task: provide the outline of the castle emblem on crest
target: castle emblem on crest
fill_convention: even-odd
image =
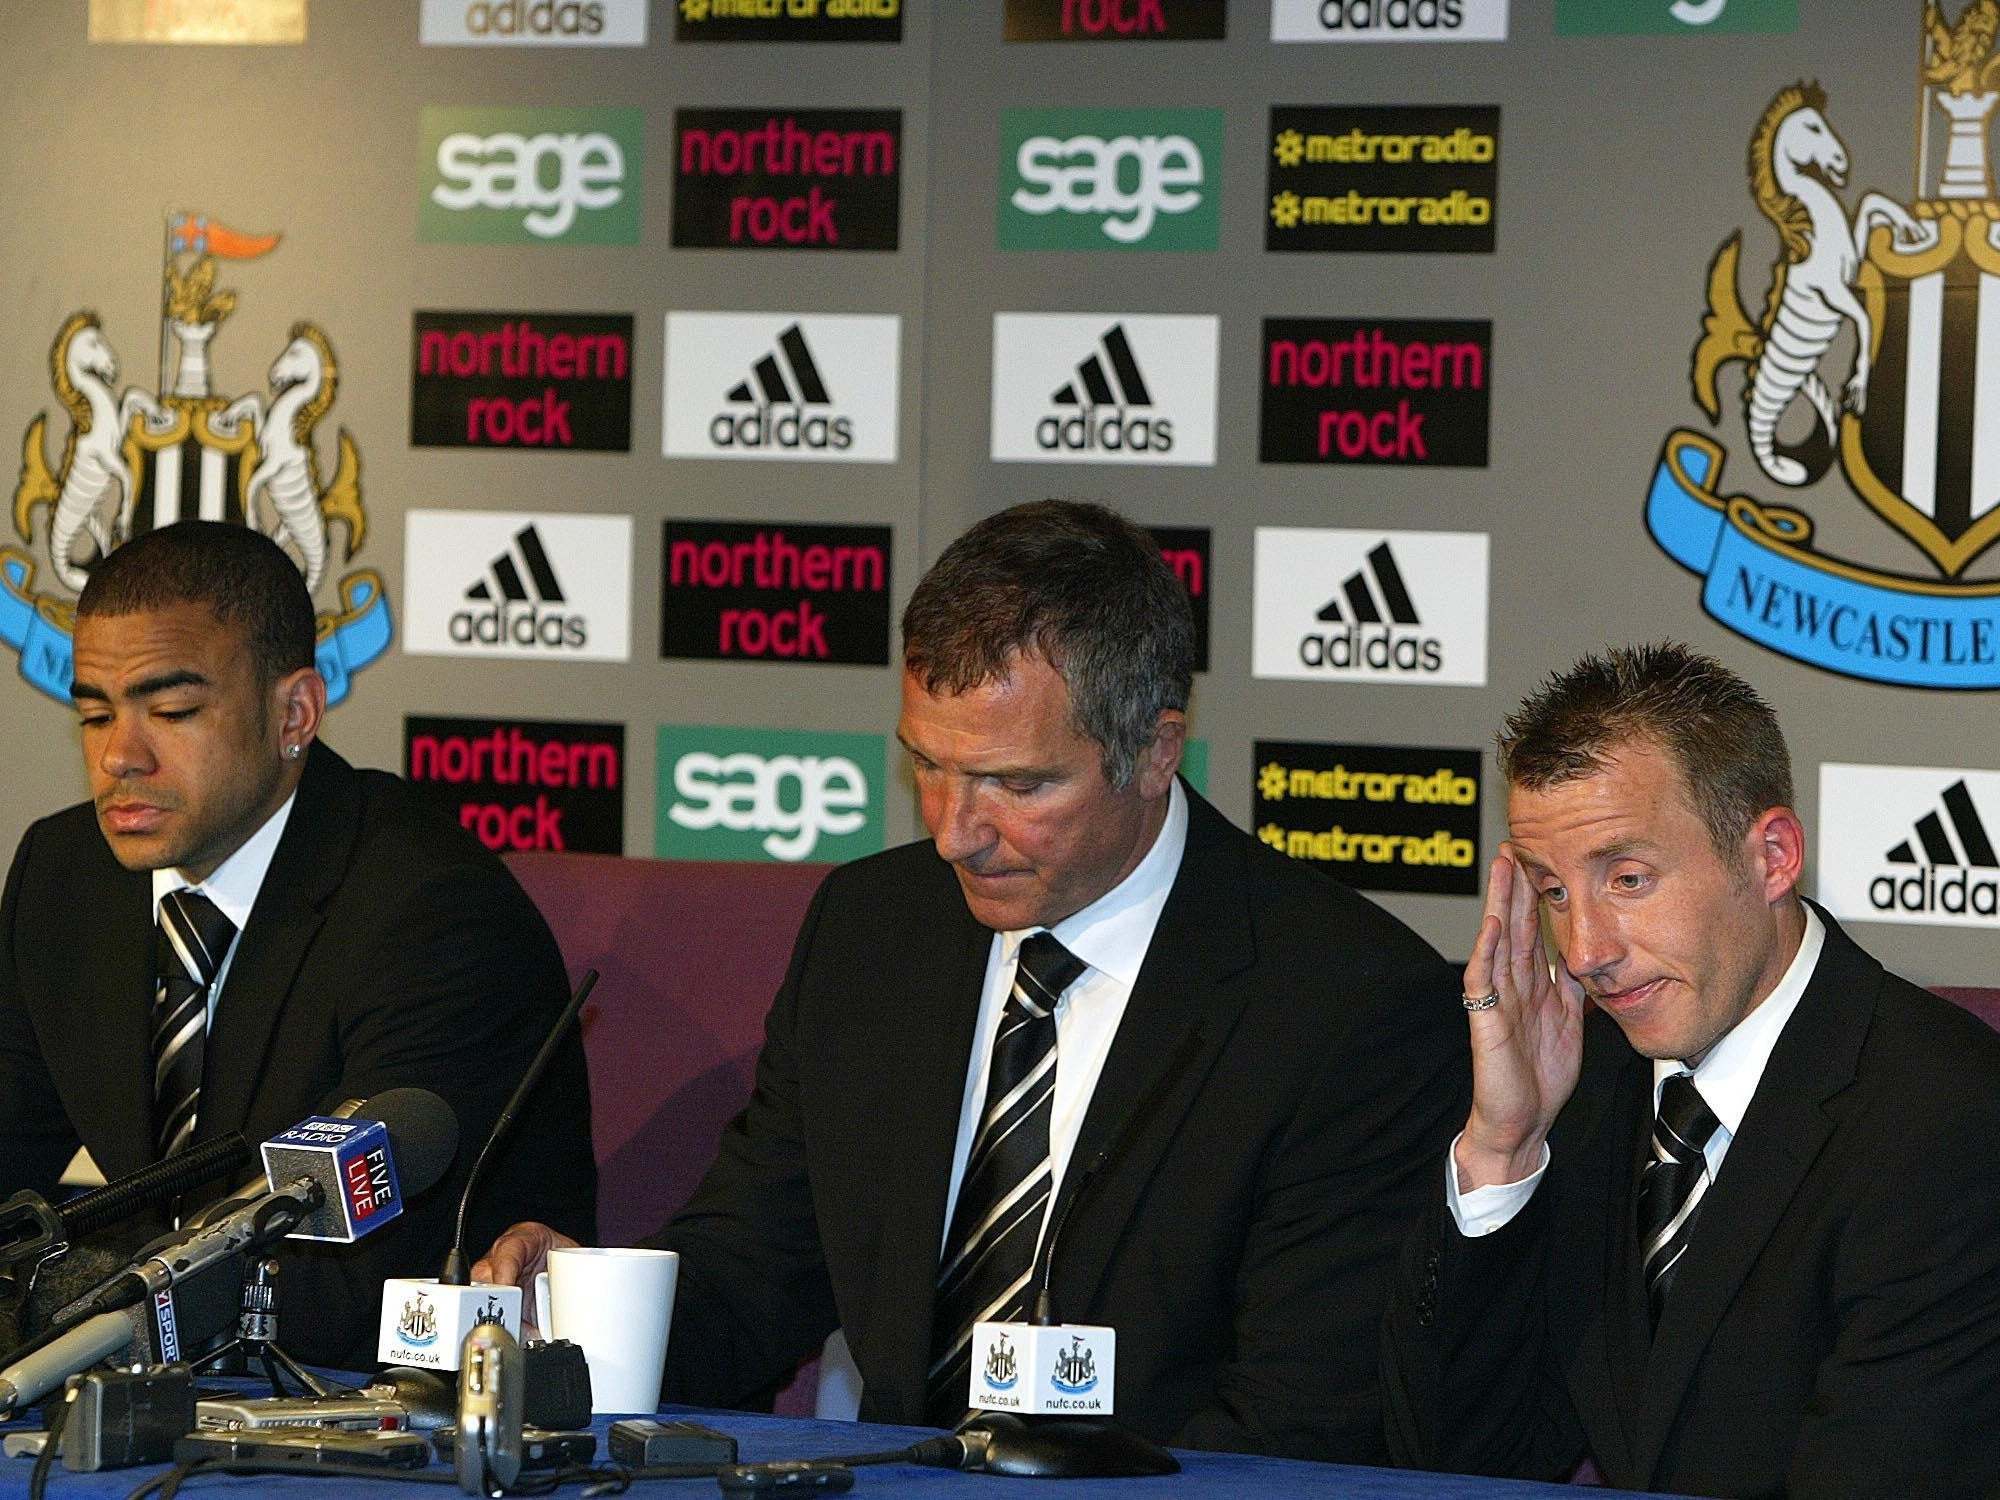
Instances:
[[[342,428],[324,464],[316,429],[335,401],[340,377],[331,344],[316,324],[297,322],[268,374],[268,395],[219,396],[212,390],[210,345],[237,306],[234,292],[215,288],[219,262],[256,260],[277,246],[278,235],[247,236],[206,218],[180,213],[169,221],[163,269],[160,390],[118,386],[119,361],[96,313],[78,310],[62,324],[50,352],[50,377],[69,427],[52,457],[48,413],[33,416],[24,435],[11,515],[22,546],[0,545],[0,638],[19,651],[22,675],[47,694],[68,702],[74,603],[96,561],[133,536],[179,519],[197,517],[254,526],[274,537],[293,558],[316,599],[336,556],[350,562],[367,535],[358,449]],[[333,703],[345,696],[351,675],[386,649],[392,625],[379,573],[360,568],[332,585],[335,603],[319,610],[317,660]]]
[[[2000,98],[2000,0],[1974,0],[1949,24],[1935,2],[1924,5],[1915,192],[1907,204],[1872,189],[1849,196],[1850,159],[1830,90],[1805,80],[1779,89],[1749,135],[1748,184],[1773,252],[1757,295],[1744,300],[1744,278],[1760,281],[1742,229],[1725,239],[1709,266],[1706,311],[1688,368],[1692,397],[1718,435],[1685,427],[1668,435],[1647,497],[1647,528],[1665,552],[1704,579],[1703,608],[1722,625],[1766,647],[1843,675],[1916,688],[2000,688],[2000,580],[1969,576],[2000,536],[2000,203],[1992,174],[1992,119]],[[1833,476],[1889,531],[1886,567],[1836,556],[1816,545],[1814,519],[1791,496],[1830,494]],[[1746,441],[1756,495],[1724,491],[1725,441]]]

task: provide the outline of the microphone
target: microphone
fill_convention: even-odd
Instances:
[[[517,1340],[521,1335],[522,1289],[513,1286],[471,1285],[465,1245],[469,1209],[487,1163],[548,1068],[560,1043],[600,978],[597,970],[589,969],[553,1025],[494,1124],[468,1174],[457,1207],[453,1241],[438,1278],[391,1278],[384,1281],[377,1356],[383,1365],[437,1371],[457,1369],[467,1336],[482,1323],[497,1323]]]
[[[0,1415],[13,1403],[36,1399],[24,1374],[37,1375],[49,1367],[40,1357],[62,1343],[65,1358],[76,1359],[109,1335],[109,1326],[95,1319],[151,1303],[136,1314],[155,1324],[137,1335],[164,1343],[173,1338],[173,1290],[208,1270],[302,1230],[309,1239],[339,1239],[328,1214],[315,1219],[332,1199],[340,1204],[346,1239],[356,1238],[401,1213],[404,1181],[412,1194],[425,1191],[444,1175],[456,1150],[457,1120],[443,1100],[421,1089],[396,1089],[374,1097],[361,1107],[379,1118],[351,1120],[315,1115],[266,1145],[267,1170],[294,1171],[289,1178],[269,1177],[269,1190],[221,1208],[208,1222],[165,1236],[141,1251],[139,1257],[62,1310],[49,1330],[14,1352],[14,1363],[0,1371]],[[376,1222],[363,1229],[350,1225],[358,1200]],[[402,1150],[403,1172],[400,1182],[388,1143],[392,1137]],[[86,1322],[97,1332],[63,1343]],[[72,1373],[105,1356],[98,1352],[63,1373]],[[128,1322],[123,1340],[135,1338]],[[333,1139],[291,1140],[300,1135]]]
[[[88,1318],[30,1354],[17,1359],[0,1372],[0,1416],[32,1404],[61,1384],[69,1376],[125,1349],[134,1337],[134,1318],[123,1312],[104,1312]]]
[[[253,1158],[252,1146],[239,1132],[202,1142],[53,1208],[35,1193],[23,1190],[0,1205],[0,1265],[59,1254],[78,1240],[153,1203],[171,1199],[208,1180],[231,1171]]]
[[[553,1059],[557,1047],[598,981],[599,973],[594,968],[586,971],[572,998],[557,1019],[508,1102],[499,1115],[469,1173],[458,1206],[453,1243],[439,1278],[441,1285],[462,1287],[469,1284],[469,1266],[464,1247],[468,1211],[476,1186],[498,1141],[503,1137]]]

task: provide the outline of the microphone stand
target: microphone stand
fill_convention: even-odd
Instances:
[[[246,1372],[252,1358],[261,1363],[275,1397],[284,1398],[292,1395],[281,1376],[289,1375],[303,1394],[319,1398],[353,1393],[350,1388],[330,1385],[308,1371],[277,1344],[279,1303],[278,1279],[280,1268],[275,1258],[265,1258],[252,1266],[243,1283],[242,1304],[235,1336],[192,1362],[193,1372],[231,1374]]]

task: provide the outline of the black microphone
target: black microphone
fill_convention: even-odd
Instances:
[[[54,1207],[32,1191],[18,1192],[0,1206],[0,1266],[60,1254],[76,1241],[153,1203],[169,1200],[210,1179],[233,1170],[253,1158],[253,1147],[240,1133],[231,1133],[196,1145]]]
[[[1201,1037],[1197,1031],[1186,1034],[1159,1080],[1120,1128],[1116,1136],[1095,1154],[1075,1180],[1074,1186],[1066,1193],[1047,1234],[1043,1238],[1031,1280],[1038,1286],[1029,1322],[1038,1326],[1052,1326],[1057,1322],[1051,1306],[1051,1286],[1055,1247],[1077,1204],[1109,1161],[1125,1152],[1143,1125],[1151,1119],[1200,1049]]]
[[[458,1205],[453,1242],[438,1279],[441,1286],[468,1286],[470,1279],[470,1266],[464,1246],[469,1206],[486,1163],[553,1059],[557,1047],[598,981],[599,973],[594,968],[586,971],[572,998],[554,1024],[505,1107],[499,1115],[469,1173]]]

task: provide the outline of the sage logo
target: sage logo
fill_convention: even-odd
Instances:
[[[1488,537],[1473,533],[1284,528],[1256,529],[1253,616],[1253,676],[1260,678],[1370,681],[1416,685],[1484,685],[1486,678]]]
[[[1009,109],[1002,116],[998,244],[1006,250],[1088,249],[1213,250],[1218,246],[1223,114],[1222,110]]]
[[[419,238],[427,242],[629,244],[638,243],[643,115],[638,109],[425,108],[420,119],[422,197],[419,212]]]
[[[1000,314],[994,318],[991,457],[998,461],[1197,465],[1212,465],[1215,459],[1217,318],[1210,316]]]
[[[1313,863],[1359,889],[1476,896],[1480,890],[1480,751],[1472,750],[1258,740],[1254,746],[1253,822],[1259,839],[1282,854]]]
[[[656,854],[662,858],[723,860],[842,861],[883,849],[882,791],[886,783],[886,742],[883,736],[667,725],[658,729]]]
[[[1995,849],[1995,831],[2000,829],[2000,771],[1829,763],[1820,767],[1818,897],[1838,918],[1898,923],[2000,928],[2000,856]]]
[[[1507,36],[1508,0],[1272,0],[1271,39],[1276,42],[1463,41],[1504,41]],[[1638,6],[1650,0],[1603,0],[1607,6]]]
[[[898,453],[900,321],[896,316],[674,312],[666,315],[663,453],[675,457],[894,462]]]
[[[1556,33],[1563,35],[1659,34],[1691,31],[1785,33],[1798,29],[1798,0],[1556,0]]]
[[[644,46],[647,36],[647,0],[422,0],[420,38],[423,45],[488,46]]]
[[[632,523],[630,516],[525,514],[509,512],[413,510],[406,517],[405,577],[410,596],[404,649],[419,654],[616,661],[629,660]]]

